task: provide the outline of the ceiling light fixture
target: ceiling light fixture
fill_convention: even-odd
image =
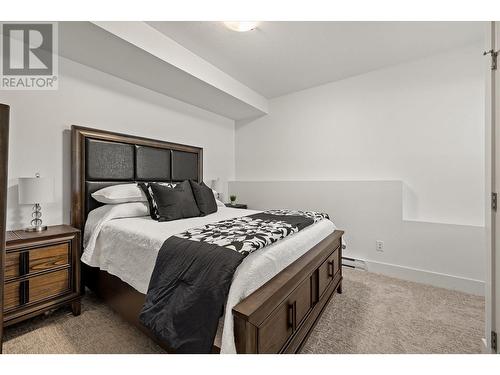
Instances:
[[[224,22],[224,25],[228,28],[234,31],[241,32],[245,32],[253,30],[258,26],[258,22],[242,21],[230,21],[228,22]]]

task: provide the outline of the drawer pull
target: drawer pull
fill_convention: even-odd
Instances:
[[[328,275],[329,277],[333,277],[334,275],[334,260],[328,262]]]
[[[294,304],[289,304],[288,307],[288,327],[293,327],[294,313]]]
[[[19,299],[20,305],[23,305],[28,303],[29,301],[29,280],[27,280],[21,282],[19,288]]]
[[[20,277],[29,273],[29,252],[23,252],[18,256],[20,257],[19,266],[19,271]]]

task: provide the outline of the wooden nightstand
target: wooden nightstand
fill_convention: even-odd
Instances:
[[[241,204],[235,203],[237,204],[226,203],[225,206],[228,207],[242,209],[248,209],[247,204]]]
[[[71,305],[73,315],[79,315],[81,310],[80,277],[80,231],[68,225],[59,225],[51,226],[44,232],[27,232],[20,230],[7,232],[6,245],[4,292],[4,326],[10,325],[64,305]]]

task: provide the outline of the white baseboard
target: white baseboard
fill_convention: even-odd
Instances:
[[[368,260],[364,260],[367,266],[367,270],[371,272],[378,273],[397,278],[409,281],[417,282],[434,286],[463,292],[481,296],[484,296],[485,292],[484,290],[485,286],[484,281],[477,280],[450,275],[402,266]]]
[[[492,352],[488,347],[486,340],[486,338],[482,338],[481,341],[481,353],[484,354],[492,354]]]

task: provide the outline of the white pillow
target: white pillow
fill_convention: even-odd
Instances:
[[[98,236],[104,224],[111,220],[120,218],[141,217],[147,217],[149,213],[148,203],[143,202],[134,202],[130,203],[105,205],[92,210],[89,214],[85,224],[84,238],[83,242],[85,251],[81,259],[88,264],[97,267],[98,263],[93,257],[93,253]]]
[[[141,188],[135,183],[129,184],[121,184],[109,186],[92,193],[92,197],[96,200],[101,203],[108,204],[114,204],[134,202],[147,202],[147,198]]]

